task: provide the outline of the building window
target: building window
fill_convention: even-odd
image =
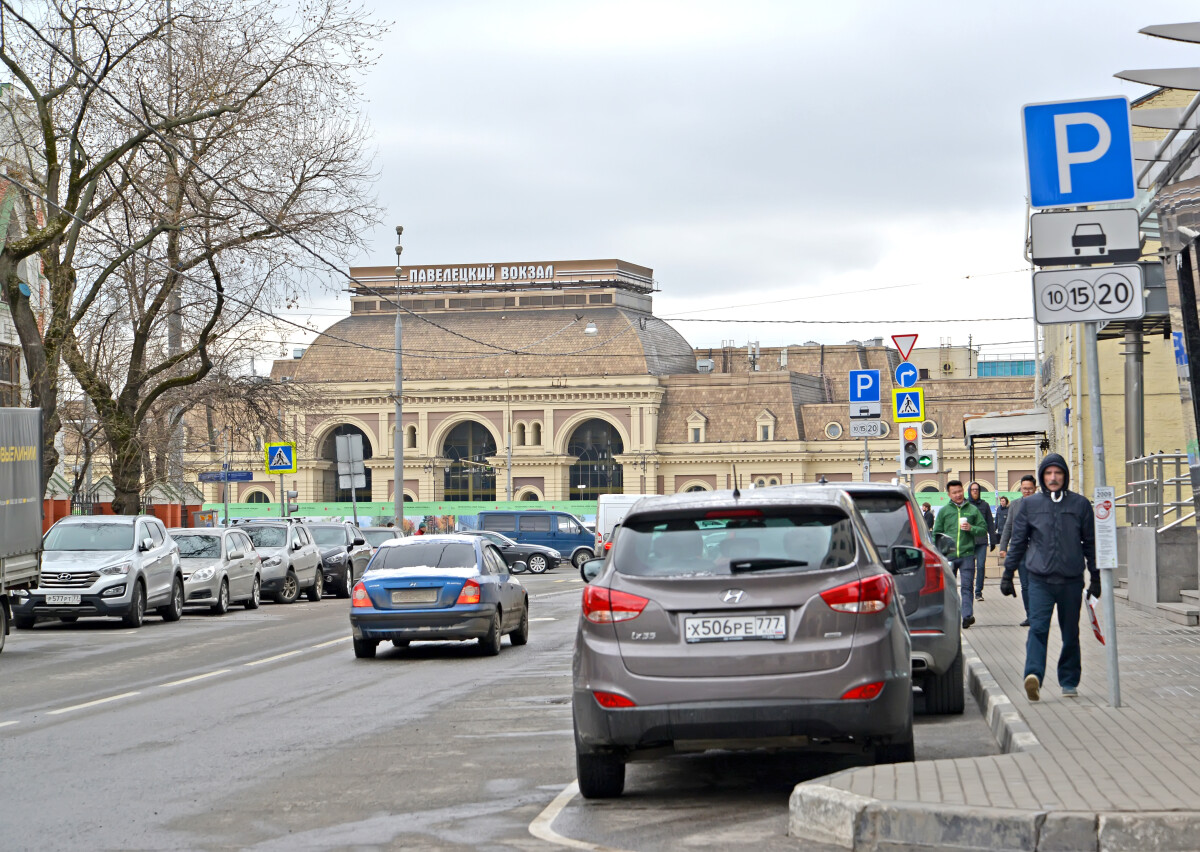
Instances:
[[[1023,360],[980,360],[977,364],[979,377],[1033,377],[1036,373],[1036,363],[1033,359]]]
[[[538,446],[542,445],[541,428],[541,424],[536,422],[531,424],[529,432],[529,442],[531,445]]]
[[[624,452],[623,442],[617,429],[601,419],[590,419],[579,425],[572,434],[567,450],[576,460],[569,471],[570,500],[596,500],[601,493],[623,493],[623,467],[615,461],[615,456]]]
[[[0,345],[0,407],[19,407],[21,403],[21,391],[20,348],[6,345]]]
[[[475,421],[466,421],[455,426],[447,436],[440,454],[451,461],[444,474],[444,499],[450,501],[477,501],[496,500],[495,471],[487,462],[487,457],[496,455],[496,444],[489,430]]]
[[[256,504],[266,504],[271,502],[271,498],[265,493],[261,491],[254,491],[246,497],[245,502]]]
[[[842,436],[843,432],[842,426],[837,421],[832,421],[826,424],[824,431],[826,437],[832,440],[838,439]]]
[[[770,440],[770,429],[769,425],[761,425],[760,428],[760,441],[766,441]]]
[[[335,462],[332,468],[324,472],[324,501],[350,503],[352,499],[350,488],[342,488],[336,465],[337,459],[336,438],[341,435],[356,435],[361,436],[364,462],[373,458],[373,449],[370,438],[359,428],[350,424],[341,424],[329,433],[322,444],[320,459]],[[372,470],[368,465],[364,471],[364,485],[354,489],[354,501],[371,502],[372,484]]]
[[[525,446],[526,442],[526,426],[522,423],[518,423],[515,428],[514,441],[514,446]]]
[[[699,427],[693,427],[691,431],[692,436],[691,441],[693,443],[700,443],[700,439],[701,431]]]

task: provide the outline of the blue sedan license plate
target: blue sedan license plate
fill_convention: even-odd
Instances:
[[[438,589],[434,588],[427,589],[409,589],[394,591],[391,592],[391,602],[394,604],[411,603],[427,603],[436,602],[438,598]]]

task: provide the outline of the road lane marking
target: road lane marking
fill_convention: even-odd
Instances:
[[[317,644],[311,646],[311,648],[316,649],[327,647],[345,642],[350,640],[351,636],[346,636],[337,639]]]
[[[537,617],[535,618],[530,618],[529,621],[532,622],[542,622],[555,621],[559,619],[553,617]]]
[[[137,691],[133,691],[72,706],[49,711],[47,715],[59,715],[76,710],[83,709],[135,696],[141,693]]]
[[[590,852],[626,852],[626,851],[585,841],[577,840],[559,834],[553,830],[552,824],[556,818],[567,805],[578,793],[578,782],[574,781],[557,795],[553,801],[533,820],[529,827],[529,831],[534,837],[556,845],[579,849],[590,850]]]
[[[0,728],[6,727],[14,725],[19,724],[19,720],[15,721],[0,722]]]
[[[297,649],[292,651],[245,663],[244,666],[249,667],[255,666],[285,658],[300,654],[301,650]]]
[[[227,673],[231,670],[224,669],[201,674],[186,678],[162,684],[159,684],[160,688],[164,688],[187,684]]]

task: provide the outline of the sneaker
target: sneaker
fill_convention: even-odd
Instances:
[[[975,622],[975,616],[969,616],[964,618],[962,624],[962,629],[969,629]]]
[[[1077,687],[1071,686],[1063,686],[1061,692],[1064,697],[1078,697],[1079,693]]]
[[[1036,703],[1040,697],[1040,681],[1036,674],[1028,674],[1024,680],[1024,686],[1029,700]]]
[[[1018,625],[1021,627],[1029,627],[1030,625],[1028,618],[1026,618]]]
[[[976,593],[975,599],[978,603],[984,600],[983,594],[981,593]]]

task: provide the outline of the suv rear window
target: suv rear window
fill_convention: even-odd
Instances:
[[[474,545],[458,542],[440,542],[432,541],[382,548],[371,563],[370,570],[410,568],[468,568],[477,567]]]
[[[873,542],[881,552],[887,553],[890,548],[896,546],[914,546],[911,518],[908,511],[908,501],[900,495],[852,495],[853,500],[865,522]]]
[[[806,571],[825,570],[846,565],[854,561],[857,551],[852,522],[840,509],[827,507],[792,509],[781,513],[739,509],[724,513],[720,510],[667,518],[626,519],[616,540],[612,557],[616,570],[624,574],[642,576],[726,575],[755,571]]]

